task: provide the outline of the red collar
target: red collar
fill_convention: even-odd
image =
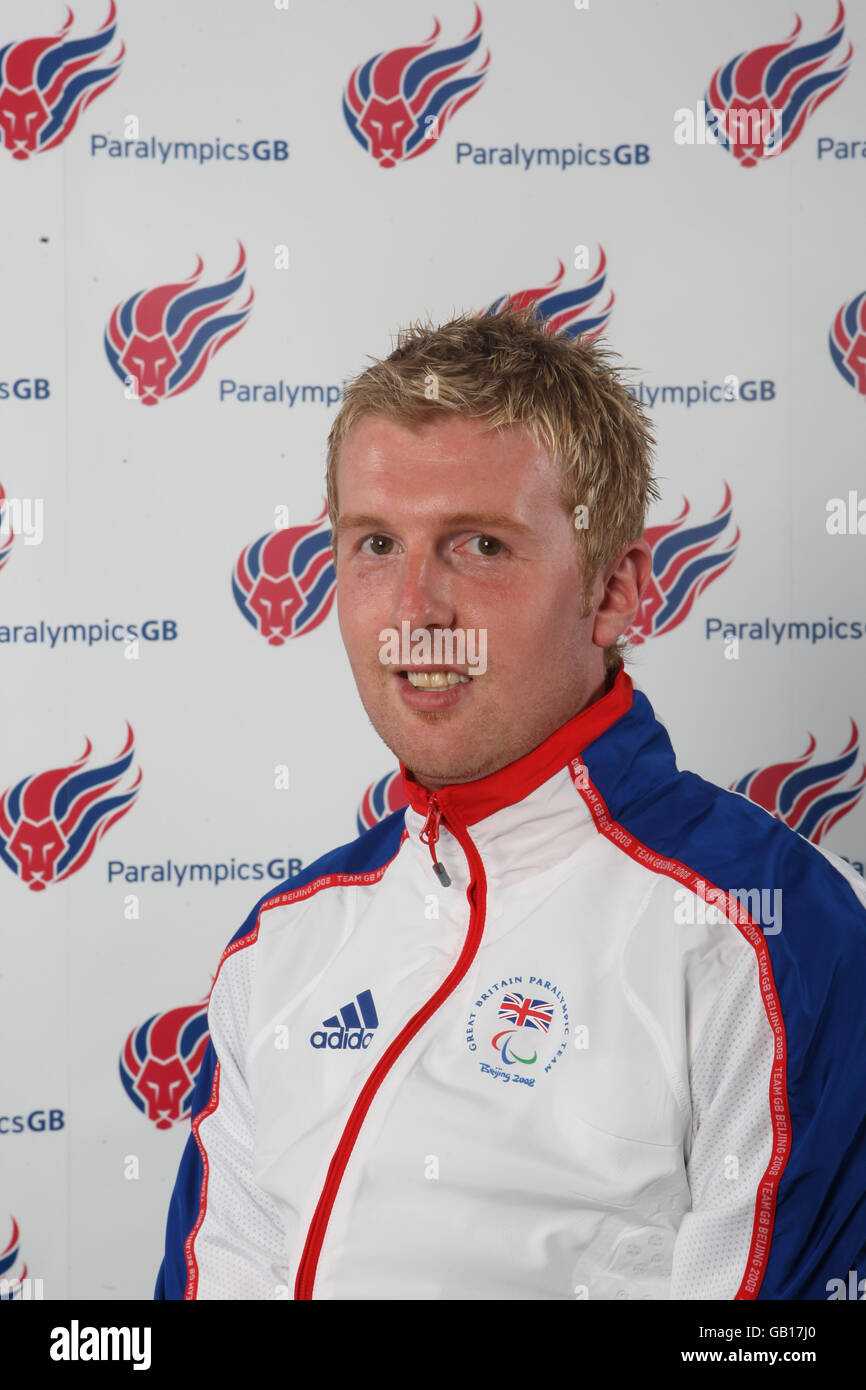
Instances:
[[[433,795],[446,816],[450,809],[464,825],[470,825],[487,817],[508,805],[518,803],[562,768],[581,750],[605,732],[632,707],[633,684],[625,669],[621,667],[609,692],[580,712],[529,753],[484,778],[464,783],[450,784],[433,792],[417,782],[410,771],[400,762],[404,792],[413,810],[427,816]]]

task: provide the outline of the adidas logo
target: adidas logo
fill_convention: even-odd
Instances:
[[[357,995],[355,1001],[351,1001],[340,1009],[339,1013],[325,1019],[321,1030],[311,1033],[310,1042],[313,1047],[319,1049],[327,1048],[335,1050],[343,1049],[356,1050],[368,1048],[373,1036],[373,1032],[378,1026],[379,1022],[371,991],[367,989]]]

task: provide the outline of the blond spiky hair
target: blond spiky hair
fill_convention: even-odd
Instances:
[[[587,507],[588,526],[575,531],[583,572],[583,600],[587,604],[597,575],[628,542],[643,535],[649,503],[660,496],[652,471],[653,435],[645,411],[621,382],[610,349],[547,332],[531,306],[480,316],[466,313],[440,326],[418,322],[399,332],[396,347],[386,359],[376,359],[349,384],[327,440],[327,505],[335,539],[339,511],[336,482],[338,458],[349,431],[361,415],[376,414],[408,427],[425,425],[438,415],[457,413],[486,420],[488,428],[525,425],[561,468],[563,506],[570,517],[580,505]],[[604,650],[605,670],[609,674],[620,666],[628,646],[623,639]]]

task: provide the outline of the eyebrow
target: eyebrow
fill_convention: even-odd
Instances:
[[[481,529],[488,528],[499,529],[504,528],[524,534],[530,533],[532,528],[507,514],[499,513],[466,513],[443,515],[436,519],[441,526],[451,528],[469,526]],[[347,514],[338,518],[337,530],[363,529],[372,531],[389,529],[389,523],[380,517],[361,514]]]

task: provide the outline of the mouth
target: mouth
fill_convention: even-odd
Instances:
[[[436,668],[428,666],[392,670],[391,679],[402,704],[408,709],[423,714],[446,714],[467,703],[471,704],[477,697],[474,692],[475,680],[468,672],[450,668]]]
[[[397,672],[398,676],[408,681],[415,689],[424,690],[444,690],[465,683],[469,683],[473,678],[466,674],[452,669],[408,668]]]

